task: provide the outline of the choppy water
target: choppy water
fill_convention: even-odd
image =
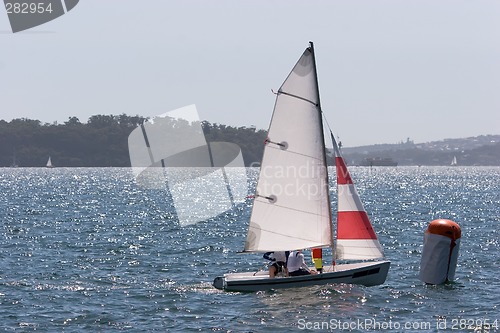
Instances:
[[[104,168],[76,169],[0,169],[0,331],[10,332],[41,331],[173,331],[286,332],[310,328],[351,331],[437,331],[437,327],[471,332],[481,324],[500,322],[499,277],[500,168],[427,168],[400,167],[372,169],[354,167],[351,172],[380,239],[392,264],[386,283],[375,287],[344,285],[253,293],[227,293],[215,290],[211,285],[213,278],[228,271],[262,268],[265,261],[258,255],[236,254],[243,246],[251,204],[250,200],[227,213],[205,222],[183,227],[177,224],[172,204],[162,190],[149,190],[138,187],[128,169]],[[418,278],[423,232],[429,222],[437,218],[450,218],[462,226],[462,238],[455,283],[444,286],[425,286]]]

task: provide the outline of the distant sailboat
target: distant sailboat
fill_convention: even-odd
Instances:
[[[244,251],[253,253],[331,247],[334,259],[351,260],[356,262],[336,264],[324,266],[321,274],[271,278],[267,271],[225,274],[216,278],[213,284],[216,288],[228,291],[250,291],[311,286],[332,283],[346,283],[372,286],[384,283],[391,263],[383,259],[383,251],[362,204],[335,139],[330,131],[334,149],[337,174],[337,193],[338,197],[336,242],[334,237],[323,129],[322,112],[320,104],[313,44],[310,44],[278,91],[274,111],[265,145]],[[299,177],[293,171],[282,174],[283,170],[299,170]],[[300,170],[308,171],[300,174]]]
[[[54,166],[51,161],[51,157],[49,156],[46,166],[48,168],[53,168]]]
[[[458,165],[457,163],[457,159],[455,155],[452,160],[450,165],[452,166],[456,166]]]
[[[12,168],[17,168],[18,166],[17,162],[16,161],[16,157],[15,152],[12,159],[12,162],[10,166]]]

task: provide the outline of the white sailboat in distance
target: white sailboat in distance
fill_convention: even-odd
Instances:
[[[329,265],[324,267],[321,273],[313,275],[270,277],[267,271],[228,273],[215,278],[213,284],[216,288],[228,291],[252,291],[310,286],[334,283],[345,283],[372,286],[384,283],[391,263],[385,260],[382,249],[363,206],[336,142],[332,134],[336,162],[338,203],[335,241],[329,192],[328,175],[322,117],[313,44],[310,43],[278,91],[273,114],[267,137],[245,244],[244,252],[264,252],[331,247],[334,258],[344,261],[351,260],[356,262]]]
[[[46,164],[46,167],[49,168],[53,168],[54,166],[51,161],[51,158],[50,155]]]

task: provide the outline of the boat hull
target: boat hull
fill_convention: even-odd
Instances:
[[[339,283],[356,284],[367,286],[379,285],[384,283],[390,266],[390,261],[379,261],[377,262],[366,262],[351,264],[342,264],[334,266],[325,266],[323,273],[319,274],[293,277],[281,277],[269,278],[268,273],[264,271],[243,273],[230,273],[220,277],[215,278],[213,284],[215,288],[227,291],[240,291],[249,292],[274,289],[293,288]]]

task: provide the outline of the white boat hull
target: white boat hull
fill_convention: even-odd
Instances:
[[[319,285],[340,283],[353,284],[358,284],[366,286],[382,285],[385,281],[390,265],[390,261],[379,261],[377,262],[366,262],[350,264],[342,264],[334,266],[325,266],[320,274],[291,277],[281,277],[269,278],[268,272],[262,271],[257,272],[235,273],[228,273],[221,277],[216,277],[213,283],[215,288],[227,291],[244,291],[249,292],[274,289],[289,288],[294,288]]]

